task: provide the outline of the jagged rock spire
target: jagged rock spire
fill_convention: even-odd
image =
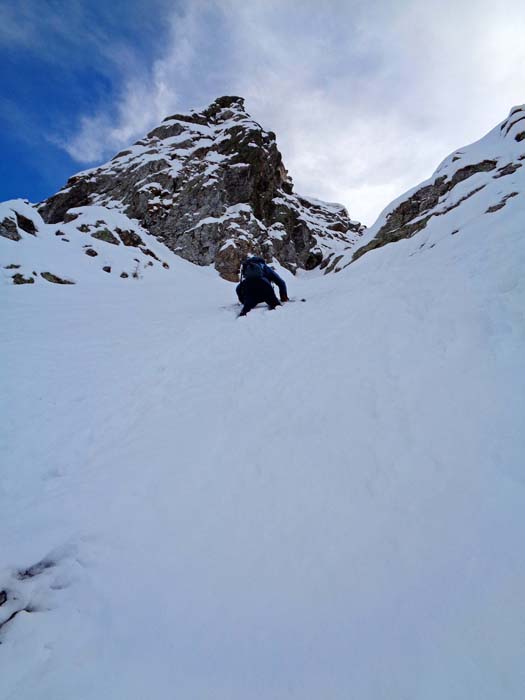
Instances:
[[[325,203],[295,194],[273,132],[264,130],[245,110],[243,97],[224,96],[218,98],[202,111],[172,115],[128,149],[119,153],[107,163],[72,177],[61,191],[40,204],[39,211],[45,221],[52,223],[62,222],[71,208],[93,205],[115,207],[135,220],[177,254],[199,265],[214,265],[223,277],[232,280],[237,278],[240,262],[247,253],[257,253],[269,260],[274,258],[290,270],[320,266],[329,271],[335,269],[342,253],[352,247],[364,227],[350,220],[344,206]]]

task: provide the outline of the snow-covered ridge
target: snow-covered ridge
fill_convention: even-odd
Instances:
[[[467,225],[482,225],[482,219],[487,216],[494,227],[500,225],[500,219],[510,211],[512,216],[523,216],[525,211],[525,117],[525,104],[512,108],[508,117],[479,140],[468,146],[458,149],[445,158],[431,177],[402,195],[385,208],[375,223],[365,233],[357,250],[352,251],[353,261],[371,250],[392,242],[407,238],[424,231],[426,240],[432,245],[441,235],[458,235]]]

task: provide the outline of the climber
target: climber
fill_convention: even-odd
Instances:
[[[244,316],[258,304],[262,302],[266,302],[269,308],[273,310],[277,306],[284,302],[288,301],[287,290],[284,280],[271,268],[267,265],[262,257],[252,256],[244,260],[241,266],[241,280],[236,289],[237,295],[240,302],[243,306],[239,316]],[[279,287],[280,302],[276,297],[272,284],[274,283]]]

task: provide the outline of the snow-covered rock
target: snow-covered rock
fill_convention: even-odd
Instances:
[[[389,243],[412,237],[419,232],[425,233],[421,245],[433,245],[444,235],[460,235],[466,226],[483,226],[490,221],[490,227],[497,228],[511,210],[511,217],[519,217],[525,222],[525,122],[525,105],[513,107],[508,117],[477,142],[453,152],[439,166],[432,177],[405,193],[386,207],[372,227],[367,230],[358,247],[352,251],[351,256],[354,261],[367,252]]]
[[[10,200],[0,204],[0,253],[1,277],[5,282],[17,284],[72,284],[89,280],[99,282],[116,278],[124,280],[167,274],[175,255],[141,227],[137,220],[132,220],[118,211],[99,206],[78,207],[68,211],[63,222],[56,224],[46,224],[34,207],[24,200]]]
[[[49,223],[60,223],[71,209],[93,205],[117,207],[180,256],[199,265],[214,264],[221,276],[232,281],[237,279],[240,263],[247,253],[257,253],[269,261],[274,259],[293,272],[298,268],[311,269],[321,265],[330,270],[336,268],[335,255],[353,246],[365,227],[350,219],[343,205],[329,204],[295,194],[291,180],[283,164],[274,133],[266,131],[248,115],[241,97],[220,97],[201,112],[173,115],[128,149],[118,154],[106,164],[78,174],[71,178],[63,189],[39,205],[39,213]]]

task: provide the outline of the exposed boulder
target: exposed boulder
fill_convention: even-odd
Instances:
[[[17,285],[26,284],[33,284],[36,280],[32,277],[25,277],[20,273],[15,273],[12,278],[13,280],[13,284]]]
[[[41,273],[41,277],[47,281],[56,284],[60,284],[65,285],[74,284],[74,282],[60,277],[50,272],[46,271]]]
[[[27,233],[32,235],[36,235],[37,230],[33,221],[29,218],[17,212],[15,214],[18,227]]]
[[[125,246],[136,247],[144,245],[142,240],[140,236],[136,233],[132,231],[117,229],[117,232],[121,240]]]
[[[112,234],[110,230],[106,228],[97,231],[91,234],[91,237],[114,245],[119,245],[120,243],[116,236]]]
[[[35,211],[33,207],[25,200],[12,200],[1,203],[0,222],[0,236],[15,241],[23,240],[24,234],[37,235],[37,228],[32,218],[33,216],[40,220],[39,216]],[[13,202],[18,202],[20,206],[16,207],[10,206]],[[22,208],[25,213],[20,212]]]
[[[0,223],[0,236],[14,241],[18,241],[22,239],[22,237],[19,232],[17,224],[14,218],[9,217],[5,217]]]

